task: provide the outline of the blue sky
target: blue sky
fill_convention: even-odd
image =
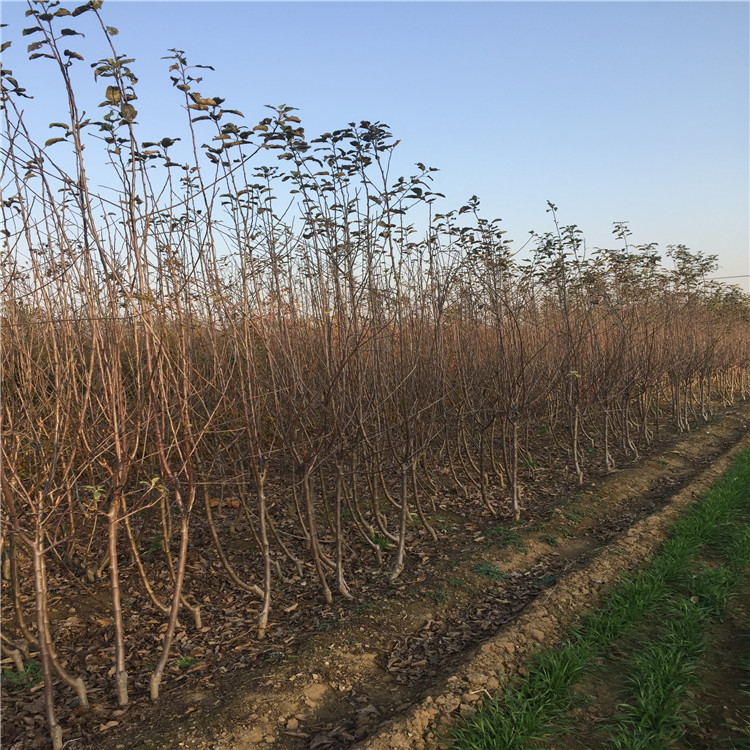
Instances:
[[[516,248],[525,242],[531,229],[541,232],[552,229],[545,201],[558,204],[562,224],[577,223],[591,246],[617,247],[611,232],[613,221],[629,220],[634,243],[680,244],[720,256],[720,276],[750,274],[750,4],[743,2],[279,2],[145,2],[106,0],[101,13],[106,23],[118,28],[117,50],[137,59],[132,66],[140,78],[138,106],[142,140],[184,132],[178,93],[170,87],[164,55],[170,46],[185,50],[190,62],[214,65],[201,88],[203,95],[223,96],[253,124],[266,115],[263,104],[295,105],[310,138],[361,119],[386,122],[401,141],[395,168],[408,176],[417,160],[436,168],[434,188],[447,195],[441,209],[456,208],[476,193],[487,218],[500,217]],[[25,59],[25,2],[2,2],[3,38],[15,41],[2,62],[36,98],[25,106],[42,142],[52,134],[45,125],[64,116],[65,106],[50,61]],[[76,77],[95,108],[107,82],[94,83],[89,63],[108,54],[93,26],[92,13],[76,19],[87,38],[70,45],[87,59],[76,66]],[[749,278],[733,280],[747,290]]]

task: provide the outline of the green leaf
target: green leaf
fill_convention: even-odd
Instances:
[[[39,31],[42,31],[42,28],[37,26],[38,27],[33,27],[27,28],[22,30],[22,36],[25,36],[30,35]]]
[[[54,16],[59,17],[70,15],[71,15],[71,11],[67,8],[61,7],[53,14]]]
[[[65,141],[65,139],[60,137],[55,137],[57,138],[52,138],[48,139],[45,143],[45,147],[47,147],[59,142]]]
[[[0,46],[0,52],[4,52],[7,48],[11,46],[12,42],[10,41],[4,41]]]
[[[65,28],[60,31],[61,36],[70,36],[75,35],[86,36],[80,32],[67,28]]]

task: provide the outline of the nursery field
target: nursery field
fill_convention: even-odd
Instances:
[[[28,91],[6,66],[0,70],[3,130],[0,158],[3,228],[0,268],[0,549],[2,553],[2,742],[12,749],[284,748],[409,747],[448,743],[456,721],[499,688],[498,671],[526,669],[515,663],[601,597],[617,575],[650,559],[677,508],[728,469],[729,456],[747,437],[750,414],[750,296],[712,279],[717,257],[678,245],[633,244],[628,222],[614,222],[613,247],[590,249],[577,225],[562,223],[560,209],[548,200],[549,227],[516,252],[497,219],[484,218],[476,195],[454,209],[443,209],[434,169],[417,162],[410,177],[391,174],[397,141],[385,123],[363,120],[311,138],[291,105],[270,106],[256,123],[209,88],[210,66],[192,63],[182,50],[170,49],[165,66],[183,122],[181,133],[143,134],[138,118],[138,78],[98,0],[71,9],[45,0],[29,4],[26,28],[4,30],[2,51],[19,43],[64,91],[64,107],[37,133],[24,115]],[[686,592],[676,572],[672,598],[654,602],[650,620],[622,633],[622,653]],[[715,558],[709,537],[691,560],[739,577],[735,558]],[[560,693],[558,714],[574,724],[587,708]],[[610,653],[590,640],[577,676]],[[697,616],[705,634],[722,623],[690,591],[698,600]],[[101,58],[87,60],[76,48],[99,39]],[[721,634],[690,646],[708,659]],[[605,730],[617,738],[635,717]]]
[[[225,603],[233,622],[196,631],[188,622],[170,667],[163,701],[152,703],[144,688],[123,711],[103,690],[94,689],[91,709],[82,712],[72,691],[67,694],[70,728],[64,732],[72,747],[127,748],[345,748],[367,741],[372,748],[451,746],[482,699],[501,690],[500,676],[526,675],[527,656],[552,645],[554,656],[569,639],[565,632],[609,592],[618,577],[638,570],[657,549],[672,522],[726,472],[738,450],[748,445],[750,405],[743,404],[686,436],[673,435],[637,464],[583,485],[545,487],[539,503],[522,524],[486,522],[484,530],[466,522],[442,529],[439,550],[415,556],[413,573],[402,580],[367,581],[368,600],[331,606],[295,595],[265,640],[258,642],[241,611]],[[739,593],[719,619],[707,616],[705,641],[691,667],[697,670],[687,688],[695,710],[677,715],[677,728],[689,730],[681,745],[644,743],[643,747],[711,747],[711,742],[742,738],[747,676],[737,645],[747,642],[747,585],[723,579],[708,586],[720,597],[723,585]],[[560,701],[561,708],[547,705],[544,690],[533,688],[538,701],[526,713],[540,712],[557,725],[532,725],[527,735],[519,734],[529,722],[499,706],[515,727],[508,742],[460,739],[455,747],[605,747],[601,736],[585,732],[611,718],[622,685],[607,678],[627,674],[618,661],[635,652],[633,638],[642,646],[644,634],[635,627],[610,650],[587,651],[588,662],[570,674],[580,679]],[[10,748],[45,747],[39,673],[32,668],[20,679],[6,659],[3,675],[3,735]],[[69,647],[73,651],[82,637],[100,640],[93,652],[106,659],[107,637],[101,602],[59,579],[52,602],[61,641],[75,624]],[[735,531],[747,530],[747,483],[734,477],[732,486],[744,489],[745,507],[738,503],[729,518]],[[668,597],[642,606],[651,618],[672,622],[657,607],[674,605]],[[559,733],[541,745],[529,739],[563,725],[569,745],[561,745]],[[716,562],[710,547],[685,570]],[[727,550],[730,545],[702,522],[708,536]],[[641,522],[653,524],[638,537],[628,538]],[[570,731],[578,726],[581,741]],[[542,468],[537,483],[545,485]],[[292,617],[301,608],[305,618]]]

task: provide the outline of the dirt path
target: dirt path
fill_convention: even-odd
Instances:
[[[413,552],[421,559],[385,596],[332,609],[294,653],[281,652],[253,669],[204,675],[197,664],[168,686],[165,700],[155,705],[139,698],[123,710],[99,710],[100,741],[93,745],[71,735],[70,750],[150,750],[181,747],[196,750],[249,750],[271,748],[323,750],[357,747],[372,750],[439,747],[437,739],[456,717],[471,711],[480,698],[498,687],[497,670],[510,674],[523,669],[522,661],[539,646],[551,644],[583,607],[596,603],[614,577],[638,564],[655,549],[675,515],[725,469],[733,454],[749,440],[750,403],[744,403],[704,427],[674,440],[669,449],[559,497],[532,517],[533,526],[476,528],[465,547]],[[223,645],[223,651],[249,649],[254,637],[250,629],[245,637]]]

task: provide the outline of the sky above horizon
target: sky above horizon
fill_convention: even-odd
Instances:
[[[656,242],[662,256],[670,244],[720,256],[717,275],[750,291],[750,6],[745,2],[218,2],[106,0],[101,11],[104,22],[120,30],[113,41],[118,52],[136,58],[131,67],[138,76],[140,140],[182,131],[184,115],[168,77],[168,48],[185,49],[189,62],[213,65],[215,72],[205,71],[204,95],[226,97],[225,107],[241,109],[251,126],[267,115],[264,104],[296,106],[308,138],[363,120],[386,122],[400,142],[394,166],[397,174],[412,175],[416,161],[438,168],[433,187],[447,197],[435,206],[438,212],[458,207],[476,193],[486,218],[500,217],[517,250],[533,231],[552,231],[547,200],[558,205],[560,223],[579,225],[589,248],[621,246],[611,233],[615,221],[629,221],[632,244]],[[58,77],[50,60],[27,61],[25,2],[2,0],[2,40],[13,40],[2,61],[35,99],[24,103],[28,120],[41,142],[54,135],[46,126],[66,113]],[[87,38],[71,37],[70,47],[86,57],[75,69],[76,82],[101,102],[107,81],[94,82],[90,63],[109,54],[93,24],[93,13],[74,19]]]

